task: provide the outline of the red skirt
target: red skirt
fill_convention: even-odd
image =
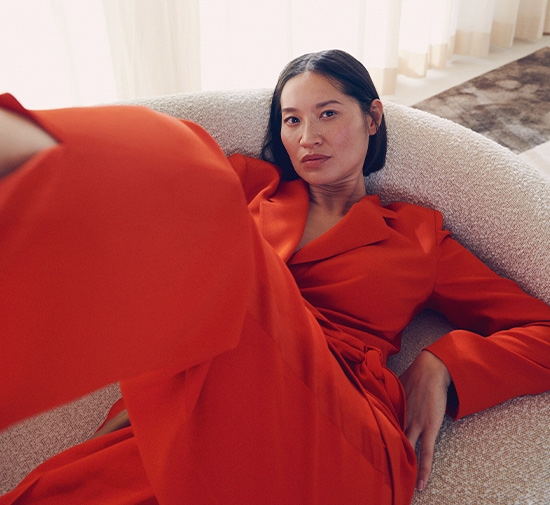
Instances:
[[[274,504],[341,503],[406,504],[411,500],[416,474],[415,455],[397,423],[374,395],[362,394],[347,377],[329,349],[321,327],[306,306],[287,267],[261,237],[247,209],[239,180],[218,146],[202,128],[139,107],[103,107],[26,112],[10,95],[3,95],[0,105],[30,116],[60,142],[0,180],[0,298],[4,312],[0,321],[3,348],[0,359],[1,392],[0,427],[119,380],[132,426],[71,448],[39,466],[14,490],[0,498],[0,504],[35,504]]]

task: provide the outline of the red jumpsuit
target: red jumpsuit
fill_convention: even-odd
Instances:
[[[478,332],[454,331],[429,348],[447,363],[459,394],[461,416],[520,394],[540,392],[550,387],[550,307],[522,293],[515,284],[497,277],[441,230],[441,218],[433,211],[399,203],[384,209],[375,197],[363,198],[334,229],[294,253],[305,224],[308,201],[304,182],[279,183],[279,172],[271,165],[237,156],[229,161],[200,127],[136,107],[76,109],[35,113],[31,116],[60,142],[0,181],[0,300],[3,311],[0,328],[5,344],[0,356],[1,398],[0,427],[119,379],[132,426],[65,451],[39,467],[0,503],[100,503],[223,504],[338,503],[409,503],[417,470],[414,454],[403,433],[404,399],[398,379],[384,367],[386,356],[398,350],[400,331],[421,308],[441,309],[454,323]],[[8,96],[0,104],[29,115]],[[488,385],[482,392],[472,386],[478,378]]]

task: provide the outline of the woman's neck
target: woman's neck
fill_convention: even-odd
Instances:
[[[356,184],[348,184],[324,186],[309,186],[309,196],[310,206],[316,207],[326,213],[342,217],[347,214],[351,207],[366,195],[366,191],[363,178]]]
[[[363,181],[355,187],[350,185],[337,187],[336,185],[324,186],[309,186],[309,206],[306,224],[301,240],[297,248],[297,250],[319,237],[338,224],[349,211],[353,205],[366,195],[366,190]]]

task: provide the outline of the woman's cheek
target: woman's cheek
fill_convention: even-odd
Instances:
[[[281,135],[281,137],[282,143],[291,159],[296,148],[296,135],[285,133],[287,134]]]

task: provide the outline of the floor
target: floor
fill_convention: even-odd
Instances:
[[[452,60],[444,70],[429,69],[426,79],[408,78],[399,74],[395,95],[382,95],[383,99],[407,105],[412,105],[452,87],[506,64],[528,55],[544,47],[550,46],[550,35],[546,35],[537,41],[528,41],[516,40],[512,48],[508,49],[492,48],[487,58],[481,58],[454,56]]]
[[[546,35],[537,41],[530,41],[516,40],[512,48],[508,49],[492,48],[488,57],[483,59],[471,57],[455,56],[444,70],[430,69],[425,79],[408,78],[400,75],[397,82],[396,93],[392,95],[383,95],[382,99],[410,106],[473,78],[530,54],[544,47],[550,46],[550,35]],[[520,154],[520,157],[541,171],[541,173],[550,179],[550,141]]]

